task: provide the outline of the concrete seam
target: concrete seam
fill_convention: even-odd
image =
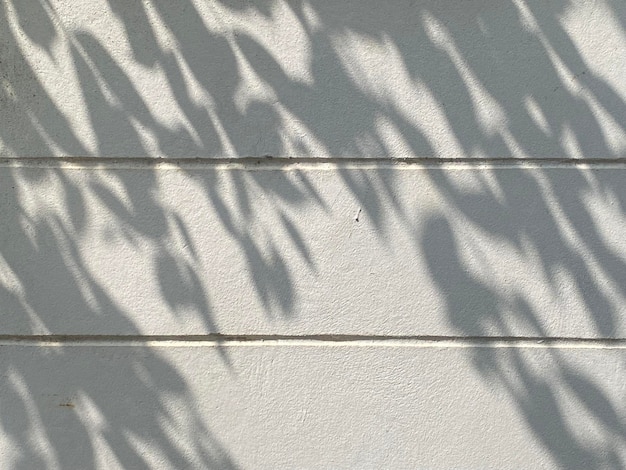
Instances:
[[[551,338],[529,337],[463,337],[445,336],[441,337],[419,336],[371,336],[349,335],[309,335],[305,336],[271,335],[198,335],[194,336],[180,335],[147,336],[137,335],[118,336],[112,335],[58,335],[36,336],[22,335],[16,336],[6,335],[0,337],[0,346],[127,346],[176,347],[215,346],[219,347],[232,346],[318,346],[327,347],[348,346],[389,347],[448,348],[549,348],[572,349],[626,349],[626,339],[618,338]]]
[[[184,170],[219,169],[248,170],[336,169],[341,168],[366,169],[370,168],[421,169],[528,168],[626,168],[626,159],[618,158],[575,159],[559,158],[536,158],[522,159],[500,158],[483,159],[473,158],[339,158],[281,158],[259,157],[225,158],[163,158],[141,157],[114,158],[104,157],[52,157],[46,158],[32,157],[18,157],[14,158],[0,158],[0,167],[15,168],[46,168],[107,170],[114,169]]]

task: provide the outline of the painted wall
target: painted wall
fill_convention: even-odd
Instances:
[[[3,0],[0,9],[0,215],[0,467],[5,468],[96,469],[127,468],[296,469],[465,468],[626,468],[626,3],[616,0],[389,0],[214,0],[93,0]]]

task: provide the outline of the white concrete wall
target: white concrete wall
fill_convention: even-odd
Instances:
[[[6,0],[0,3],[0,215],[0,468],[160,468],[270,469],[541,468],[626,468],[626,5],[619,0],[455,0],[451,1],[257,0],[93,0]]]

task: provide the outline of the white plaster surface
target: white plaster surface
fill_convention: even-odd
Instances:
[[[0,468],[14,469],[263,469],[621,469],[625,468],[626,226],[626,3],[621,0],[141,0],[3,0],[0,7]]]
[[[4,167],[0,172],[1,208],[6,223],[2,236],[0,299],[8,314],[0,326],[1,334],[220,334],[303,335],[338,334],[364,335],[501,336],[623,338],[625,330],[626,234],[626,173],[614,168],[424,167],[392,165],[371,168],[299,165],[169,169]]]
[[[196,0],[127,2],[119,0],[70,1],[54,0],[47,2],[6,0],[0,12],[0,73],[0,154],[22,157],[60,155],[186,157],[235,157],[268,155],[294,157],[534,157],[623,157],[626,147],[624,132],[626,61],[624,57],[626,11],[622,0],[472,0],[456,1],[296,0],[212,1]]]
[[[0,447],[6,468],[209,468],[232,469],[318,468],[331,469],[428,468],[571,468],[619,468],[625,458],[623,400],[624,349],[468,348],[410,345],[379,346],[359,345],[227,345],[222,348],[178,345],[174,346],[0,346],[0,365],[4,379],[0,385],[3,420],[0,432]]]
[[[135,334],[164,335],[217,333],[233,335],[304,334],[502,336],[623,338],[626,280],[625,203],[626,173],[616,168],[423,167],[393,165],[371,168],[298,165],[251,167],[222,167],[178,169],[82,168],[5,168],[0,176],[3,198],[0,206],[7,222],[2,234],[2,303],[9,314],[0,326],[2,334]]]

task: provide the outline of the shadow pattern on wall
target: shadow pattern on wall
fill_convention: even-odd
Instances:
[[[564,23],[570,12],[594,12],[568,0],[533,1],[322,1],[190,2],[108,0],[101,5],[124,30],[128,62],[105,41],[97,11],[90,17],[96,28],[68,29],[69,2],[6,0],[0,10],[0,147],[6,157],[243,157],[424,158],[623,158],[626,102],[611,80],[594,72]],[[505,283],[494,285],[467,268],[461,248],[465,227],[472,227],[500,241],[534,254],[546,282],[559,296],[559,276],[569,275],[600,339],[624,336],[615,299],[626,297],[626,267],[623,256],[608,244],[587,203],[588,192],[600,195],[622,215],[626,196],[621,171],[599,178],[592,171],[570,166],[564,185],[561,173],[540,167],[486,176],[479,191],[464,192],[438,167],[428,174],[452,212],[434,214],[418,224],[399,202],[392,170],[348,170],[336,163],[346,189],[361,203],[363,215],[385,239],[389,217],[402,217],[446,305],[449,325],[462,337],[516,336],[514,325],[523,324],[531,337],[549,337],[528,299]],[[92,218],[88,198],[105,206],[117,233],[138,247],[153,247],[154,282],[171,311],[195,311],[210,332],[220,333],[191,243],[183,251],[170,243],[173,235],[185,239],[183,217],[159,204],[157,176],[145,176],[140,188],[120,172],[111,174],[125,196],[96,181],[87,190],[75,186],[64,168],[48,169],[41,184],[54,180],[66,203],[59,211],[35,219],[26,208],[28,196],[14,189],[29,179],[28,169],[8,168],[0,192],[4,228],[0,236],[0,253],[5,274],[0,289],[0,306],[15,332],[80,331],[80,322],[64,328],[69,310],[102,323],[102,330],[136,336],[144,333],[96,280],[76,246]],[[501,356],[483,348],[474,356],[477,371],[512,397],[535,436],[562,468],[623,468],[624,408],[601,385],[570,367],[557,348],[552,353],[559,367],[548,379],[514,347]],[[61,405],[77,395],[90,402],[108,422],[103,437],[122,467],[139,468],[148,464],[126,437],[132,434],[155,443],[173,467],[199,463],[206,468],[235,468],[235,464],[201,420],[192,423],[194,458],[181,451],[159,422],[169,416],[162,399],[166,395],[178,396],[193,413],[195,399],[176,370],[149,348],[138,348],[124,370],[110,370],[105,362],[91,365],[92,374],[75,384],[63,364],[63,347],[53,356],[32,349],[68,396],[57,397]],[[259,240],[276,228],[256,220],[251,201],[260,190],[294,207],[329,206],[301,171],[298,185],[279,171],[270,185],[252,172],[230,176],[236,200],[226,200],[216,175],[201,179],[207,200],[244,256],[248,274],[269,316],[298,321],[298,295],[293,264],[274,241],[262,245]],[[33,408],[31,397],[43,383],[32,371],[33,358],[17,355],[2,362],[2,430],[15,441],[23,443],[14,468],[75,467],[74,457],[97,467],[95,445],[87,435],[73,436],[81,454],[45,453],[41,441],[53,450],[65,447],[54,429],[65,425],[56,414]],[[604,433],[605,440],[589,439],[571,427],[560,402],[564,396],[581,404]],[[287,214],[279,215],[295,249],[314,271],[316,256]],[[105,375],[124,376],[129,389],[141,389],[142,403],[114,399],[119,392],[101,386]],[[297,41],[255,34],[246,21],[258,28],[288,21]],[[608,0],[602,5],[618,34],[623,34],[626,6]],[[33,57],[49,57],[71,84],[51,91],[45,63]],[[137,407],[151,424],[135,430]],[[64,413],[76,430],[83,426],[75,415]],[[289,58],[290,46],[303,55]],[[53,305],[60,292],[62,309]],[[618,287],[608,293],[606,282]]]

